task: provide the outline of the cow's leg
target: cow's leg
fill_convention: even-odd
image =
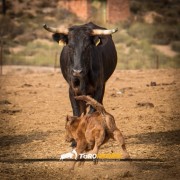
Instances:
[[[103,86],[99,87],[97,87],[97,89],[93,96],[93,98],[97,101],[102,104],[103,100],[104,93],[105,89],[105,83]],[[92,113],[96,111],[91,105],[89,113],[91,114]]]
[[[81,115],[82,113],[86,114],[86,103],[83,101],[79,101],[80,113]]]
[[[113,133],[113,137],[117,142],[118,140],[118,142],[120,145],[122,150],[123,158],[125,159],[129,159],[130,158],[129,154],[126,149],[124,137],[123,136],[119,129],[116,129]]]
[[[73,91],[70,87],[69,90],[69,97],[71,104],[73,112],[73,116],[77,116],[78,118],[81,114],[80,113],[79,103],[78,105],[79,102],[75,100]],[[71,143],[71,147],[74,148],[75,148],[77,144],[75,140],[73,139]]]
[[[81,115],[80,110],[79,102],[76,100],[75,100],[73,91],[70,87],[69,89],[69,96],[71,104],[73,111],[73,116],[75,116],[79,117]]]

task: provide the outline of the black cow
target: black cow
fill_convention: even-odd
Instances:
[[[90,23],[82,25],[77,26],[73,26],[68,29],[47,27],[49,26],[45,25],[44,24],[44,28],[48,31],[53,32],[53,39],[58,42],[63,41],[65,45],[61,53],[60,60],[60,64],[62,73],[65,79],[69,85],[69,95],[73,111],[73,116],[79,116],[85,111],[86,107],[84,102],[75,100],[74,96],[81,95],[90,95],[99,102],[102,103],[104,93],[105,89],[105,84],[108,79],[111,75],[115,69],[117,62],[117,53],[112,38],[111,34],[117,31],[117,29],[108,30],[104,28],[98,26],[90,22]],[[91,106],[90,112],[95,111]]]

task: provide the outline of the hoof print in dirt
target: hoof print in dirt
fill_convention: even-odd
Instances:
[[[137,107],[142,107],[149,108],[153,108],[154,106],[154,104],[149,102],[139,102],[138,104],[137,102]]]
[[[14,115],[16,113],[22,112],[22,110],[21,109],[13,110],[11,110],[5,109],[0,112],[4,114]]]
[[[0,100],[0,105],[5,105],[12,104],[7,100],[2,100],[1,102]]]
[[[32,85],[30,84],[24,83],[26,84],[24,84],[20,87],[24,87],[22,88],[27,87],[32,87]]]

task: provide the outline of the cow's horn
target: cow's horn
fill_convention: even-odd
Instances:
[[[50,27],[45,24],[43,25],[44,29],[45,29],[50,32],[55,33],[69,34],[67,33],[69,32],[67,28],[63,27],[59,28]]]
[[[92,31],[92,35],[109,35],[114,33],[118,31],[118,28],[114,29],[107,30],[99,29],[93,29]]]

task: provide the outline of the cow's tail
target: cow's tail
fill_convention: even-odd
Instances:
[[[85,101],[88,105],[90,105],[94,108],[99,112],[103,114],[104,116],[106,114],[106,110],[105,110],[103,105],[102,104],[98,102],[94,99],[89,96],[83,95],[79,96],[76,96],[75,99],[77,100],[81,100]]]

